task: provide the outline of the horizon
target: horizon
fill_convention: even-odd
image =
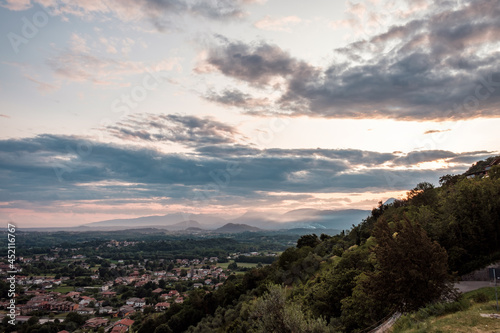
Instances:
[[[305,208],[322,210],[371,209],[391,198],[401,199],[421,181],[437,184],[440,176],[465,172],[473,163],[499,154],[500,100],[500,48],[499,4],[494,1],[405,1],[379,0],[334,2],[318,0],[305,7],[301,1],[269,0],[202,1],[198,0],[121,2],[116,0],[76,3],[63,0],[5,0],[0,3],[0,29],[5,37],[0,40],[0,181],[0,221],[15,223],[19,228],[72,227],[99,221],[179,213],[239,216],[250,210],[272,215]]]

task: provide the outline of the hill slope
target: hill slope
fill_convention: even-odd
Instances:
[[[240,224],[228,223],[223,226],[215,230],[214,231],[214,232],[219,233],[237,233],[246,232],[251,231],[249,232],[261,231],[262,229],[255,227],[250,226],[245,224]]]

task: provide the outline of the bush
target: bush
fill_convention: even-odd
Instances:
[[[432,316],[440,316],[465,310],[470,307],[470,302],[467,298],[462,298],[454,302],[440,303],[434,303],[422,308],[415,312],[404,315],[395,323],[394,327],[393,332],[403,332],[410,329],[420,329],[424,325],[425,327],[425,320]]]
[[[472,300],[476,303],[485,303],[489,301],[490,299],[489,297],[486,293],[482,292],[477,292],[479,293],[474,294],[472,298]]]

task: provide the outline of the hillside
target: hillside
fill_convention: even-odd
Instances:
[[[496,310],[495,291],[493,287],[489,287],[466,293],[465,293],[460,301],[452,303],[439,303],[401,317],[393,326],[390,332],[394,333],[429,332],[448,332],[458,333],[481,332],[496,332],[500,331],[500,319],[488,316],[492,316],[498,315]]]
[[[138,333],[146,333],[153,326],[167,325],[173,332],[272,332],[361,332],[373,327],[395,312],[410,313],[442,298],[457,299],[451,287],[452,275],[461,275],[500,259],[500,166],[489,169],[487,176],[469,177],[462,175],[447,175],[442,177],[438,187],[422,182],[409,191],[404,200],[392,200],[373,209],[368,217],[349,231],[334,236],[310,234],[300,237],[295,248],[287,248],[272,265],[252,270],[243,275],[232,275],[215,291],[207,293],[203,290],[193,291],[185,304],[171,308],[160,316],[133,325]],[[311,211],[290,213],[300,215]]]
[[[152,216],[148,216],[125,219],[118,219],[108,220],[90,223],[85,225],[86,227],[95,228],[104,227],[113,228],[132,228],[152,226],[159,227],[169,227],[174,226],[174,230],[179,228],[177,227],[183,223],[191,221],[196,223],[195,227],[201,227],[201,225],[207,226],[220,225],[227,223],[227,221],[220,217],[207,214],[191,214],[173,213],[171,214]]]
[[[213,231],[216,233],[235,233],[250,232],[261,231],[262,229],[255,227],[250,226],[245,224],[240,224],[228,223],[223,226]]]

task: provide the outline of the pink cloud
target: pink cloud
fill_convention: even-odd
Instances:
[[[302,19],[296,16],[290,16],[279,18],[274,19],[269,16],[265,16],[264,18],[254,23],[254,26],[259,29],[272,31],[276,31],[291,32],[291,27],[298,24],[302,22]]]
[[[32,7],[31,1],[29,0],[6,0],[6,3],[0,4],[0,6],[8,9],[14,11],[19,11],[26,10]]]

